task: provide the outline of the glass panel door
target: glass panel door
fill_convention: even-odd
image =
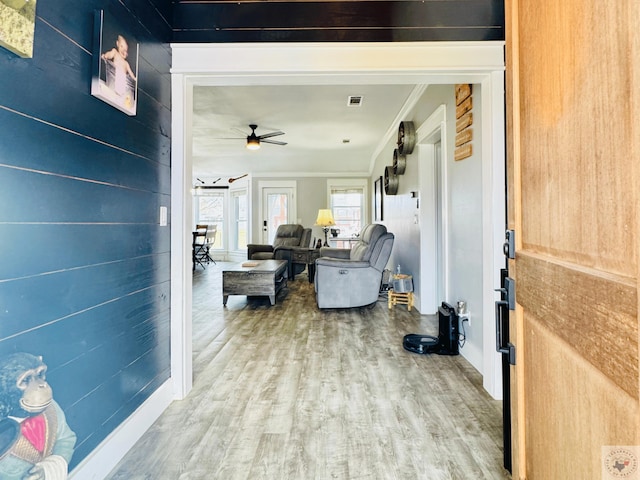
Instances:
[[[290,219],[291,217],[291,209],[293,193],[293,189],[281,187],[277,188],[265,187],[262,192],[263,196],[263,217],[262,221],[263,229],[263,242],[266,244],[272,244],[278,226],[282,224],[293,223]]]

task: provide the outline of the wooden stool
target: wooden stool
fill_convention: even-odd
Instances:
[[[414,296],[413,292],[399,293],[394,292],[393,290],[388,290],[388,308],[391,309],[395,305],[399,304],[408,306],[408,310],[409,312],[414,305]]]

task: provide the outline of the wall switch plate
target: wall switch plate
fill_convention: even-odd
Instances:
[[[162,226],[167,226],[167,207],[165,206],[160,206],[159,217],[159,225]]]

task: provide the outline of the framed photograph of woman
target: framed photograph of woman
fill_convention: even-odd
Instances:
[[[135,38],[123,30],[113,18],[102,10],[98,10],[95,15],[94,32],[93,67],[91,90],[92,95],[131,116],[136,114],[137,105],[138,65],[138,55],[139,45]]]

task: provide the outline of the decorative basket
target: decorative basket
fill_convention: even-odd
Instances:
[[[406,293],[413,292],[413,283],[411,275],[399,274],[393,275],[392,284],[392,288],[395,293]]]

